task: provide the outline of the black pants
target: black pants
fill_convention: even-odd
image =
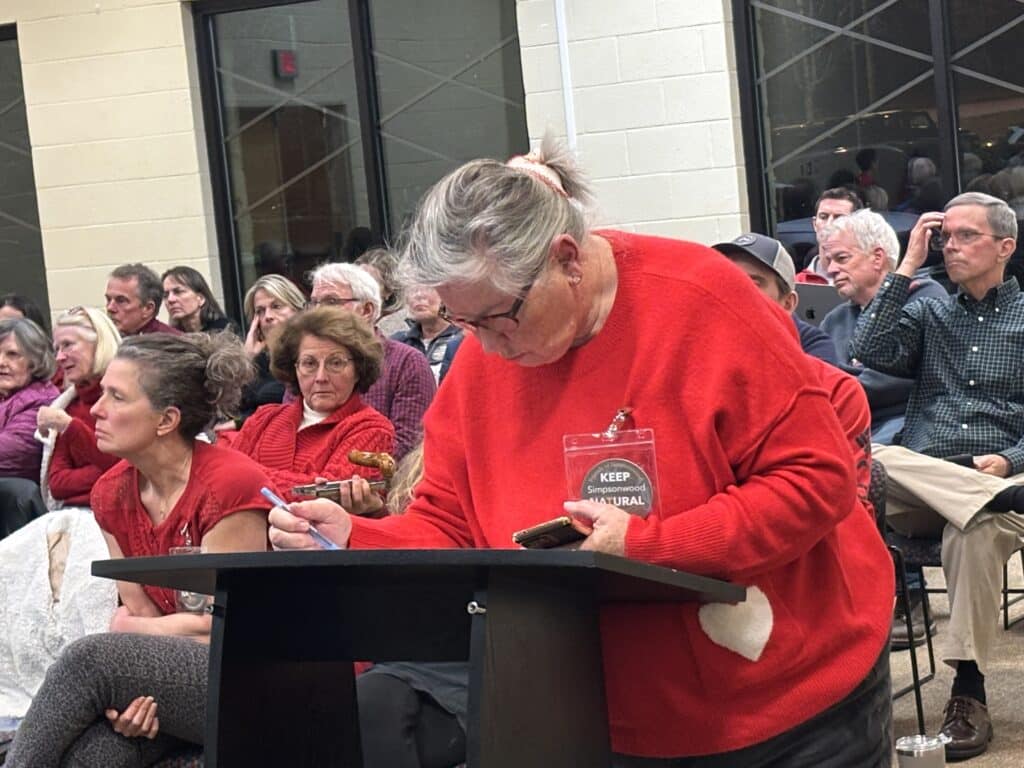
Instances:
[[[887,644],[878,660],[862,683],[844,699],[829,709],[792,729],[768,740],[743,749],[721,754],[692,758],[653,759],[616,755],[613,761],[614,768],[890,768],[892,751],[891,682],[889,668],[889,649]]]
[[[0,478],[0,538],[3,538],[32,520],[46,513],[46,508],[41,496],[39,487],[37,483],[21,478]]]
[[[382,673],[362,675],[357,680],[357,695],[360,718],[360,731],[365,768],[450,768],[465,761],[465,735],[455,716],[440,707],[433,698],[414,689],[397,677]]]

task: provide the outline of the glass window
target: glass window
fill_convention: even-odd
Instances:
[[[426,189],[449,171],[468,160],[480,157],[503,158],[529,150],[514,1],[502,0],[450,0],[444,4],[410,3],[405,0],[374,0],[370,4],[373,35],[373,54],[380,108],[380,126],[386,172],[391,231],[398,232]]]
[[[771,227],[790,248],[799,264],[815,243],[810,221],[818,195],[827,188],[842,186],[856,187],[874,209],[884,211],[899,232],[906,234],[919,212],[942,207],[949,195],[939,179],[939,142],[929,30],[927,0],[862,0],[846,3],[809,3],[798,0],[768,0],[752,4],[756,46],[755,71],[766,165],[764,180]]]
[[[319,262],[340,257],[351,240],[366,237],[370,227],[355,70],[347,4],[339,0],[321,1],[220,14],[214,17],[216,68],[219,84],[224,153],[227,161],[232,215],[243,290],[260,275],[271,272],[284,274],[301,286],[305,273]]]
[[[14,292],[26,296],[39,306],[45,317],[50,316],[45,267],[43,256],[30,142],[28,132],[18,45],[11,28],[0,28],[0,273],[5,275],[0,293]]]
[[[225,190],[220,190],[229,217],[232,254],[226,254],[225,274],[238,276],[238,298],[261,273],[280,272],[301,284],[309,269],[324,260],[351,260],[370,246],[397,235],[427,188],[460,164],[475,157],[505,158],[529,149],[514,0],[459,0],[422,4],[393,0],[319,0],[240,10],[234,0],[221,12],[215,0],[197,6],[207,20],[215,86],[207,102],[220,128],[212,159],[225,169]]]
[[[951,58],[960,130],[961,182],[963,189],[990,193],[1005,200],[1016,210],[1018,219],[1024,219],[1024,77],[1016,58],[1024,38],[1024,16],[1020,3],[1005,1],[979,3],[968,0],[956,0],[950,3]]]

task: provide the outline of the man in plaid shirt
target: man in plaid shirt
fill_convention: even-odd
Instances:
[[[923,213],[912,232],[904,259],[863,312],[851,343],[851,355],[874,369],[914,380],[900,446],[873,446],[874,457],[883,462],[889,474],[887,513],[890,526],[906,535],[943,535],[942,561],[949,591],[950,621],[944,659],[957,670],[941,731],[950,738],[946,756],[958,760],[984,753],[993,733],[986,705],[984,675],[999,613],[1003,564],[1024,541],[1024,493],[1024,297],[1014,279],[1004,280],[1004,267],[1016,248],[1017,222],[1013,210],[1002,200],[979,193],[965,193],[948,202],[944,212]],[[942,248],[947,274],[960,290],[949,298],[927,298],[903,306],[913,275],[925,261],[930,244]]]

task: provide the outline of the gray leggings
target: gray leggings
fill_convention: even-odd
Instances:
[[[203,744],[207,695],[208,646],[188,639],[126,634],[90,635],[71,644],[50,668],[19,729],[5,763],[5,768],[136,768],[148,766],[187,743]],[[122,737],[113,730],[103,714],[108,707],[122,711],[136,696],[152,695],[158,703],[159,734],[154,740]]]

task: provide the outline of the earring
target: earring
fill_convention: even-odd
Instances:
[[[573,285],[579,285],[582,280],[582,275],[575,274],[570,277],[570,283]]]

